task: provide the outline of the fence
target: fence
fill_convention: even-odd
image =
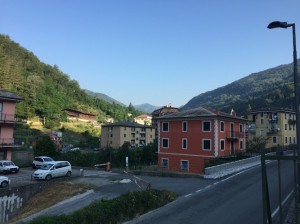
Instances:
[[[266,165],[266,160],[277,160],[278,167],[278,182],[279,186],[278,190],[279,210],[279,214],[280,224],[284,223],[283,222],[283,211],[282,204],[283,204],[281,192],[282,192],[281,185],[281,161],[284,160],[288,160],[293,161],[294,183],[294,189],[295,207],[297,207],[297,201],[298,197],[297,190],[297,166],[296,162],[300,160],[300,156],[296,156],[296,152],[295,148],[293,151],[293,155],[284,155],[282,150],[278,150],[275,155],[267,154],[266,156],[264,148],[261,153],[261,158],[262,180],[262,184],[263,206],[263,223],[266,224],[272,224],[272,216],[270,206],[270,201],[268,183]],[[298,223],[298,211],[296,208],[296,213],[295,215],[296,219],[296,223]]]

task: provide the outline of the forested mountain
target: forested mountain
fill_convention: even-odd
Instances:
[[[143,111],[149,114],[150,114],[155,110],[161,107],[150,105],[152,104],[145,103],[144,104],[136,105],[133,106],[138,110]]]
[[[52,66],[42,63],[35,55],[11,40],[8,35],[0,35],[0,89],[5,90],[12,91],[26,99],[22,102],[17,104],[17,115],[30,118],[36,116],[42,117],[54,121],[64,119],[65,115],[62,111],[65,108],[70,108],[87,112],[93,113],[98,115],[100,121],[104,121],[107,116],[113,117],[116,121],[121,120],[129,120],[128,114],[130,113],[134,116],[140,113],[131,107],[126,107],[116,104],[111,104],[101,99],[91,96],[81,89],[77,81],[71,80],[69,76],[65,74],[56,66]]]
[[[94,92],[89,90],[85,90],[85,92],[86,92],[91,96],[104,100],[107,102],[109,102],[111,104],[118,104],[125,107],[125,104],[122,103],[106,95],[106,94]]]
[[[256,109],[270,107],[289,108],[294,109],[294,93],[293,64],[289,64],[287,65],[283,65],[260,72],[252,74],[246,77],[227,85],[208,92],[203,93],[193,98],[185,105],[180,109],[184,110],[201,106],[212,108],[217,108],[225,112],[229,112],[232,108],[241,115],[246,115],[249,109]],[[299,59],[298,61],[298,71],[299,69]]]

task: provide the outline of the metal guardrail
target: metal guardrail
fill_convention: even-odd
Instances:
[[[263,206],[263,223],[266,224],[272,224],[272,216],[270,206],[270,201],[268,183],[266,165],[266,160],[277,160],[278,168],[277,166],[278,172],[278,181],[279,187],[278,192],[279,210],[279,214],[280,224],[284,223],[283,222],[283,214],[281,190],[281,160],[288,160],[293,161],[294,173],[294,189],[295,207],[297,207],[297,197],[298,199],[297,192],[297,166],[296,162],[300,160],[300,156],[296,156],[296,152],[294,148],[293,153],[293,155],[283,155],[282,151],[277,152],[275,155],[267,154],[266,156],[264,148],[261,153],[261,160],[262,180],[262,184]],[[297,213],[296,215],[296,223],[298,223],[298,215]]]

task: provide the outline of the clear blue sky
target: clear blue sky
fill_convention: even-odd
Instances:
[[[44,63],[58,66],[60,70],[78,82],[82,88],[106,94],[111,97],[128,105],[130,102],[135,105],[145,103],[160,106],[168,104],[179,107],[185,104],[195,96],[228,84],[250,74],[283,64],[291,63],[293,59],[292,44],[292,29],[278,29],[270,30],[266,28],[270,22],[278,20],[296,24],[298,51],[300,56],[300,0],[253,0],[249,1],[239,0],[110,0],[28,0],[24,1],[16,0],[0,0],[0,33],[9,35],[11,39],[35,54]]]

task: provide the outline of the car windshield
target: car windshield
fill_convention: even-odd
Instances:
[[[4,166],[14,166],[14,163],[12,162],[4,162],[4,164],[3,162]]]
[[[47,157],[48,158],[44,158],[44,161],[48,162],[51,161],[55,161],[51,158]]]
[[[52,164],[45,164],[40,168],[43,170],[48,170],[54,165]]]

